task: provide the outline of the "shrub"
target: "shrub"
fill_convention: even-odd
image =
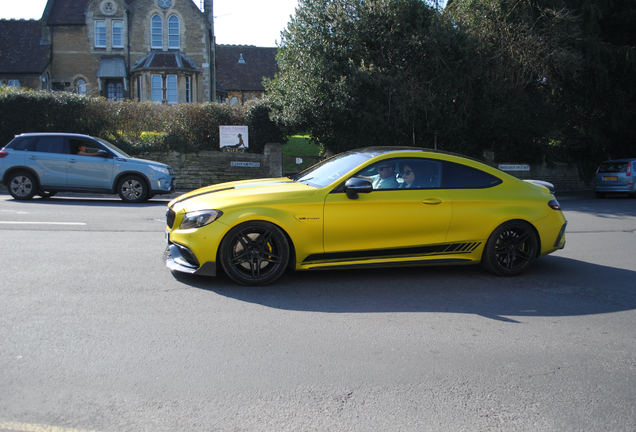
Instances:
[[[203,150],[219,150],[219,125],[247,125],[250,129],[250,152],[262,152],[265,142],[283,142],[284,134],[269,117],[271,106],[267,101],[258,101],[244,107],[213,103],[185,104],[166,106],[148,102],[122,101],[111,101],[102,97],[92,98],[65,92],[53,92],[35,91],[10,88],[0,88],[0,138],[2,145],[18,134],[26,132],[67,132],[88,134],[109,140],[128,153],[133,154],[155,151],[197,152]]]

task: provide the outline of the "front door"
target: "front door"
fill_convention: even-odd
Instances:
[[[98,144],[92,141],[88,141],[76,139],[70,139],[70,145],[71,153],[68,158],[67,177],[68,187],[75,187],[105,189],[110,189],[113,178],[114,160],[110,154],[106,157],[98,155],[99,150],[105,150]],[[79,147],[85,145],[85,151],[90,155],[83,155],[77,154]]]

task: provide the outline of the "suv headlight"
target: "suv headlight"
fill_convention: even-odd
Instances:
[[[220,217],[223,213],[217,210],[201,210],[203,211],[188,212],[181,223],[179,229],[189,229],[202,227],[211,223]]]
[[[161,173],[168,175],[170,174],[168,168],[163,166],[153,165],[149,165],[150,168]]]

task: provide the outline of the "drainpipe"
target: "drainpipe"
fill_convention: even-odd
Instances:
[[[126,73],[129,85],[128,86],[129,100],[133,100],[132,94],[133,90],[133,86],[132,79],[130,71],[131,70],[130,65],[130,9],[126,6],[126,27],[127,49],[127,54]]]

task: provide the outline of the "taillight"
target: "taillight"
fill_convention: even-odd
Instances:
[[[627,167],[627,174],[626,174],[628,177],[631,176],[631,162],[628,162]]]
[[[4,151],[0,151],[0,158],[3,158],[9,155],[9,153]]]
[[[603,164],[600,164],[597,169],[595,173],[595,176],[598,175],[599,172],[602,165]]]
[[[551,200],[548,202],[548,206],[554,210],[562,210],[560,205],[558,201],[556,200]]]

